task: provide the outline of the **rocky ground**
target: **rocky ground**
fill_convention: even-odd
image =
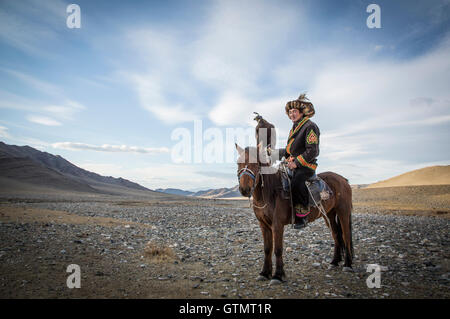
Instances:
[[[255,280],[262,267],[263,245],[259,227],[247,201],[189,199],[185,200],[142,200],[101,198],[84,200],[69,198],[3,199],[0,204],[0,298],[450,298],[449,235],[449,220],[446,213],[435,216],[406,216],[384,210],[369,211],[370,201],[364,201],[364,195],[354,194],[357,199],[353,215],[353,238],[355,251],[354,272],[343,272],[341,268],[327,269],[332,257],[333,243],[330,232],[320,219],[300,232],[286,226],[284,245],[284,257],[287,282],[276,286]],[[71,264],[79,265],[81,272],[81,288],[68,289],[66,283],[69,274],[66,268]],[[367,272],[367,264],[378,264],[381,268],[381,288],[368,288],[367,279],[372,273]]]

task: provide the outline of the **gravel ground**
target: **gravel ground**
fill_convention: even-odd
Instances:
[[[247,201],[205,200],[155,200],[151,201],[124,199],[72,200],[42,198],[38,200],[3,200],[0,204],[0,298],[450,298],[449,242],[449,219],[438,217],[359,213],[356,205],[353,215],[353,239],[355,251],[354,272],[343,272],[341,268],[327,269],[333,253],[333,240],[329,231],[320,219],[300,232],[286,226],[284,244],[284,259],[287,282],[273,287],[269,283],[255,280],[262,267],[263,257],[263,244],[259,227]],[[69,289],[65,283],[69,275],[66,267],[71,264],[78,264],[81,270],[81,289]],[[381,267],[380,288],[368,288],[367,281],[371,273],[367,272],[367,264],[376,264]]]

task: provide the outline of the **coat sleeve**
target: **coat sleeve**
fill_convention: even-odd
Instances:
[[[317,126],[314,125],[307,129],[305,137],[305,151],[296,158],[296,163],[298,167],[298,165],[307,166],[311,163],[318,157],[319,153],[319,142],[320,132]]]
[[[307,162],[311,162],[317,158],[319,154],[319,142],[320,132],[317,126],[312,126],[311,128],[307,130],[305,145],[306,147],[305,153],[301,154],[303,157]]]

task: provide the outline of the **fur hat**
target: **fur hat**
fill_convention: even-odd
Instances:
[[[314,106],[313,105],[306,96],[306,94],[304,93],[300,95],[298,99],[291,101],[287,102],[287,103],[285,107],[286,114],[289,114],[289,110],[294,108],[299,110],[300,112],[304,114],[304,116],[311,117],[315,114]]]

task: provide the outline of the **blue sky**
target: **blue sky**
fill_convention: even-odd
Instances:
[[[81,29],[69,29],[66,24],[68,2],[1,0],[0,5],[0,140],[8,144],[27,145],[61,156],[81,167],[103,175],[127,178],[152,189],[171,187],[187,189],[202,189],[233,186],[237,183],[235,162],[226,159],[233,150],[234,141],[225,138],[227,130],[252,130],[255,125],[252,112],[256,111],[275,124],[278,131],[278,147],[284,146],[291,124],[284,112],[284,104],[306,91],[316,109],[314,120],[322,130],[318,172],[332,170],[345,176],[353,183],[370,183],[426,166],[450,164],[448,141],[450,137],[450,1],[131,1],[75,1],[81,9]],[[223,149],[223,161],[203,158],[200,162],[180,162],[173,152],[182,141],[175,139],[177,132],[188,132],[194,154],[194,122],[203,126],[197,138],[203,139],[203,152],[214,143]],[[368,29],[366,6],[377,3],[381,10],[381,29]],[[239,139],[241,146],[254,143],[251,137],[247,142]]]

